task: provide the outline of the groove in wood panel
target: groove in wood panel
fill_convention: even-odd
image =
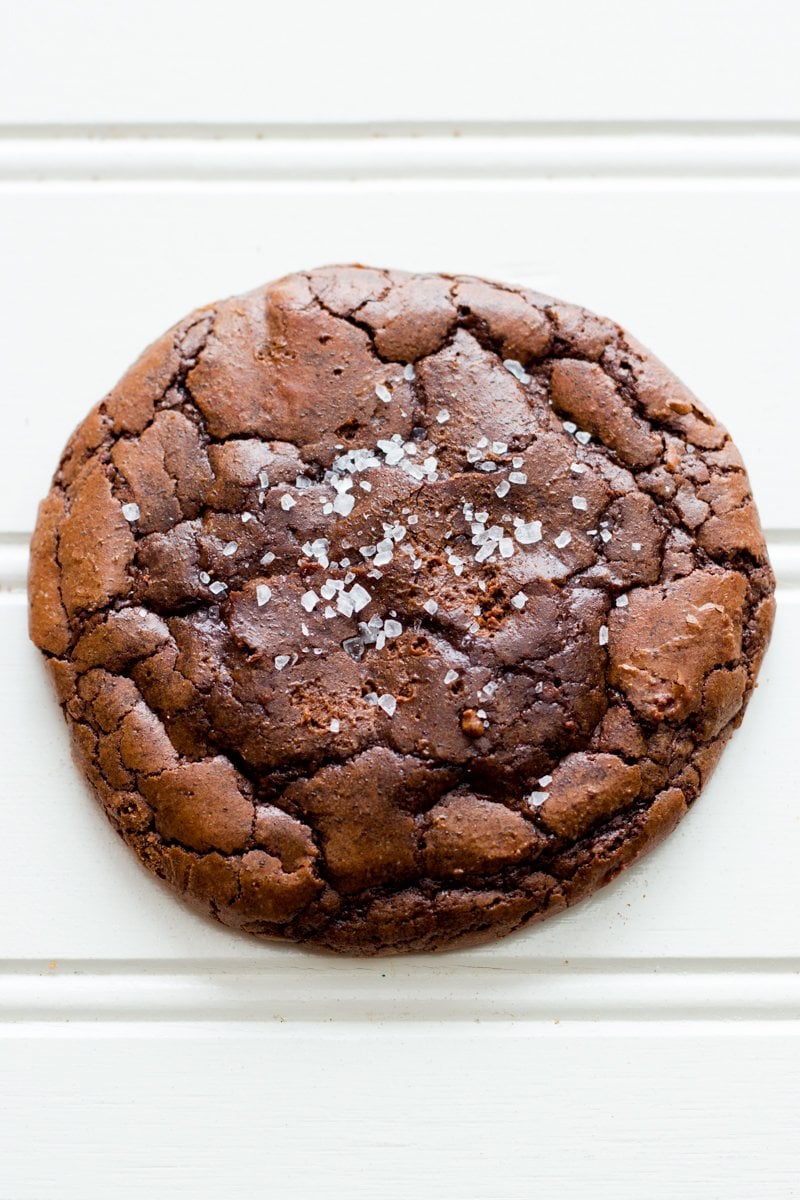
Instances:
[[[311,957],[290,967],[264,970],[223,970],[209,963],[202,970],[158,970],[150,963],[113,964],[126,970],[103,969],[103,964],[64,964],[36,969],[10,962],[0,974],[0,1022],[120,1021],[283,1022],[397,1022],[550,1021],[789,1020],[800,1015],[800,959],[766,964],[753,960],[745,970],[740,962],[725,970],[725,963],[673,963],[597,961],[588,965],[548,961],[454,967],[443,961],[410,967],[380,961],[363,967]]]
[[[168,133],[76,136],[0,137],[0,181],[93,180],[347,180],[369,178],[578,178],[582,177],[797,178],[800,173],[800,132],[793,124],[780,131],[706,133],[679,131],[651,133],[648,129],[562,132],[444,133],[374,135],[315,131],[314,135],[246,134],[236,130],[194,136]]]

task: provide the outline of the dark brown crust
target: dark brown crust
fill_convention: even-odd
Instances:
[[[516,288],[465,277],[427,276],[330,266],[197,311],[154,344],[72,436],[41,510],[31,549],[30,635],[47,658],[83,770],[115,827],[147,866],[210,915],[248,932],[362,954],[435,949],[498,937],[568,906],[602,886],[671,831],[699,793],[747,704],[772,627],[774,582],[744,467],[728,435],[685,387],[617,325],[579,308]],[[374,454],[363,471],[334,467],[336,483],[352,477],[353,511],[330,511],[334,459],[356,449]],[[364,613],[325,615],[330,580],[369,591]],[[356,624],[373,616],[398,622],[402,632],[366,635]],[[496,523],[506,540],[490,556],[476,559]],[[402,466],[385,463],[393,434],[406,449]],[[388,539],[389,551],[359,551]]]

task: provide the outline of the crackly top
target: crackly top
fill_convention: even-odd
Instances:
[[[771,625],[773,580],[743,464],[727,434],[686,388],[615,323],[536,293],[473,279],[333,266],[296,275],[194,313],[152,346],[73,435],[43,506],[32,548],[31,631],[52,668],[85,770],[115,824],[145,863],[221,919],[254,932],[364,951],[435,946],[506,931],[590,892],[671,828],[700,790],[749,694]]]

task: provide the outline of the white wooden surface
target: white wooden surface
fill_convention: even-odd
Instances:
[[[800,9],[781,0],[532,3],[368,5],[144,2],[29,0],[0,8],[0,395],[5,433],[0,491],[0,621],[3,859],[0,875],[0,1200],[267,1195],[514,1200],[549,1189],[566,1198],[784,1198],[800,1195],[796,1118],[800,1079],[800,813],[796,761],[800,643],[800,526],[797,316],[800,95],[795,62]],[[666,845],[585,906],[493,947],[436,957],[356,962],[241,940],[187,912],[131,859],[77,779],[58,712],[24,626],[26,547],[36,507],[67,433],[146,343],[190,307],[297,267],[351,259],[407,267],[462,270],[522,281],[613,314],[661,354],[729,425],[749,464],[780,584],[777,630],[751,710],[699,805]]]

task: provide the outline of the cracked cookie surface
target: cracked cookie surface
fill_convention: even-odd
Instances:
[[[150,347],[72,436],[38,516],[29,579],[31,637],[46,656],[83,770],[116,829],[148,867],[209,914],[244,931],[356,953],[432,949],[506,934],[591,894],[668,833],[696,799],[747,704],[772,627],[774,583],[744,466],[726,431],[668,370],[615,323],[531,291],[474,279],[341,266],[297,274],[192,314]]]

